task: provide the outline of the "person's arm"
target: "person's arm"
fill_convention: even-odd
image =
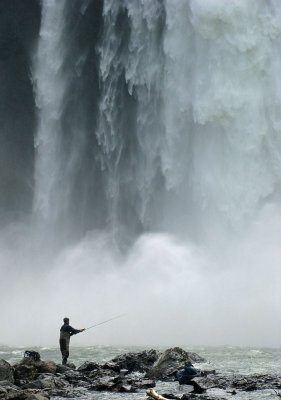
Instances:
[[[70,331],[70,336],[77,334],[84,331],[86,329],[76,329],[70,326],[69,325],[67,329],[68,331],[69,333]]]

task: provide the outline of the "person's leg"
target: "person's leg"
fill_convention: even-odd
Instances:
[[[62,363],[64,366],[67,362],[67,359],[69,355],[69,352],[67,348],[67,341],[64,339],[60,339],[59,344],[60,342],[60,348],[62,356]]]
[[[65,361],[65,365],[67,362],[67,360],[69,356],[69,347],[70,339],[66,339],[65,350],[65,355],[64,359]]]

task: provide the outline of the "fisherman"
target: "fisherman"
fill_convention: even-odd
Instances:
[[[68,357],[69,357],[69,350],[70,336],[71,336],[84,331],[86,329],[75,329],[69,325],[69,318],[65,317],[63,320],[64,323],[60,329],[60,338],[59,340],[61,353],[62,355],[62,365],[66,365]]]
[[[184,367],[181,368],[177,371],[176,376],[176,381],[177,379],[180,385],[185,384],[190,384],[191,380],[196,377],[205,375],[201,371],[195,368],[194,367],[191,362],[187,362]]]

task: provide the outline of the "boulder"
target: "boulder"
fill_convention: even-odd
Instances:
[[[37,375],[42,373],[46,373],[55,374],[57,371],[57,365],[52,361],[35,361],[30,357],[24,357],[18,364],[14,365],[14,375],[17,382],[22,382],[20,381],[26,380],[28,381],[36,379]]]
[[[146,350],[141,352],[135,353],[126,353],[116,357],[111,361],[120,369],[118,370],[125,369],[130,373],[136,371],[141,372],[145,372],[150,369],[157,359],[160,353],[158,351],[151,349],[153,350]]]
[[[12,383],[14,383],[14,375],[12,366],[6,361],[2,359],[0,359],[0,381],[8,381]]]
[[[204,359],[195,353],[191,352],[188,352],[178,347],[168,349],[160,355],[153,365],[151,369],[147,372],[146,376],[150,378],[159,379],[171,379],[176,374],[177,370],[188,362],[205,361]]]
[[[42,392],[37,392],[39,393],[32,393],[28,394],[26,398],[24,399],[27,400],[48,400],[50,398],[46,393]]]
[[[80,372],[84,373],[86,372],[90,372],[94,370],[98,370],[99,368],[99,364],[98,364],[94,362],[84,362],[77,370]]]
[[[38,361],[40,362],[35,362],[35,364],[36,368],[39,373],[46,373],[55,374],[57,370],[57,365],[52,361]]]
[[[93,382],[91,389],[93,389],[99,391],[104,391],[104,390],[108,391],[112,391],[117,385],[117,379],[112,377],[106,376],[108,377],[104,377],[100,378]]]
[[[3,388],[0,384],[0,398],[5,398],[7,394],[7,390],[4,386]]]
[[[34,365],[30,365],[25,363],[19,363],[14,366],[14,374],[17,385],[19,382],[20,384],[24,381],[28,381],[36,379],[37,373],[37,371]]]
[[[43,391],[39,390],[30,389],[24,390],[17,388],[12,387],[8,387],[4,388],[0,387],[0,398],[4,400],[46,400],[50,398],[48,394]]]
[[[134,393],[136,391],[134,387],[133,386],[124,384],[125,385],[121,385],[118,390],[119,392],[124,393]]]

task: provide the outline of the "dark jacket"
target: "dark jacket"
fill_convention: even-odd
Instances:
[[[60,329],[60,339],[64,339],[69,340],[71,336],[76,334],[82,332],[82,330],[79,330],[75,329],[68,324],[66,324],[64,323]]]
[[[190,366],[186,366],[178,370],[176,376],[176,380],[180,381],[179,382],[179,384],[188,384],[194,378],[202,375],[201,371],[196,369],[191,365]]]

